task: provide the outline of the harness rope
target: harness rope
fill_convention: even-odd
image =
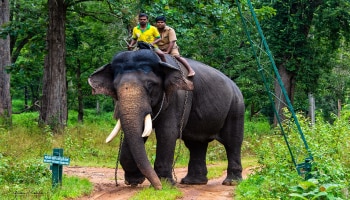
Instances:
[[[179,136],[179,143],[176,156],[174,159],[172,167],[173,174],[175,181],[176,183],[177,181],[177,177],[175,171],[175,165],[178,159],[181,152],[182,142],[182,134],[184,122],[186,108],[188,97],[188,91],[186,91],[185,94],[185,99],[182,116],[181,117],[180,125]],[[174,60],[174,61],[179,67],[183,78],[184,77],[185,77],[184,71],[181,68],[181,63],[173,56],[170,57]]]
[[[163,93],[163,96],[160,108],[156,115],[152,118],[152,122],[153,121],[157,118],[161,111],[162,110],[165,99],[165,93]]]
[[[123,138],[123,130],[120,135],[120,141],[118,153],[116,162],[115,175],[115,179],[116,187],[120,186],[119,185],[117,179],[117,174],[118,168],[120,157],[120,153],[122,148]]]
[[[180,123],[179,137],[180,141],[178,146],[177,153],[172,165],[172,170],[175,181],[176,183],[177,181],[177,177],[175,171],[175,166],[176,162],[179,157],[181,151],[182,143],[182,134],[184,122],[186,107],[188,99],[188,91],[186,91],[185,94],[185,100],[183,108],[183,110]],[[120,154],[123,142],[123,130],[120,135],[120,143],[117,158],[115,172],[115,179],[116,187],[120,186],[119,185],[117,179],[117,174],[120,157]],[[163,96],[161,105],[159,110],[156,115],[152,118],[152,121],[154,121],[159,115],[163,107],[165,99],[165,93],[163,93]],[[171,56],[174,61],[176,62],[180,69],[183,78],[185,76],[184,72],[181,68],[181,65],[177,59],[173,56]]]

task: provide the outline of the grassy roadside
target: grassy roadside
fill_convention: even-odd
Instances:
[[[24,113],[13,116],[13,126],[9,129],[0,128],[0,196],[4,197],[8,196],[8,199],[56,199],[73,198],[89,193],[92,189],[92,185],[87,180],[83,180],[72,177],[64,178],[63,187],[59,190],[52,190],[51,185],[51,171],[48,164],[43,162],[43,158],[44,154],[51,154],[53,148],[59,147],[64,149],[64,156],[71,159],[70,166],[83,166],[106,167],[114,168],[118,150],[120,137],[114,138],[116,139],[106,145],[105,139],[113,128],[116,122],[112,119],[112,113],[97,114],[89,110],[90,114],[85,119],[83,124],[78,124],[74,118],[69,119],[67,128],[60,134],[54,134],[49,127],[39,128],[37,123],[38,113]],[[226,154],[222,145],[215,141],[209,143],[207,158],[207,162],[210,167],[209,174],[209,178],[217,176],[216,174],[222,174],[222,169],[227,168],[216,163],[225,163],[226,158]],[[175,153],[177,156],[175,167],[182,167],[187,166],[189,153],[182,141],[178,143]],[[151,135],[146,144],[146,148],[150,161],[154,163],[156,146],[155,136]],[[249,155],[250,149],[245,149],[243,157]],[[70,113],[70,117],[76,114]],[[68,187],[68,191],[64,190]]]

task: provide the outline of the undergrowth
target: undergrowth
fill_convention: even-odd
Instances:
[[[60,134],[54,134],[49,127],[39,128],[37,123],[38,113],[32,112],[13,116],[13,127],[9,129],[0,128],[0,196],[10,199],[54,199],[73,198],[90,192],[93,186],[86,180],[74,177],[64,177],[62,188],[55,190],[51,188],[51,172],[47,163],[43,163],[43,154],[51,154],[54,147],[64,148],[64,156],[71,159],[70,165],[107,167],[114,168],[118,154],[120,135],[107,145],[105,139],[116,124],[111,113],[95,113],[89,109],[83,123],[78,123],[76,117],[69,118],[67,128]],[[242,157],[253,161],[248,166],[255,166],[254,173],[240,183],[235,190],[235,199],[349,199],[349,193],[350,146],[350,127],[349,122],[350,112],[343,111],[341,119],[335,119],[334,124],[328,124],[318,117],[315,125],[311,126],[309,120],[298,114],[298,118],[313,156],[312,171],[309,179],[305,179],[297,173],[286,144],[279,130],[271,128],[267,121],[261,118],[250,121],[246,120],[245,127],[245,137],[242,148]],[[215,140],[209,144],[207,156],[208,171],[210,177],[216,177],[223,173],[226,167],[225,165],[210,167],[210,165],[220,163],[227,163],[225,148]],[[187,167],[189,153],[183,142],[178,141],[175,152],[175,167]],[[291,134],[287,135],[288,139],[292,144],[291,149],[298,155],[304,153],[299,150],[304,148],[299,136],[293,129]],[[149,159],[153,163],[155,159],[156,143],[154,134],[152,134],[146,143],[146,149]],[[182,197],[172,187],[165,191],[173,191],[176,198]],[[298,163],[303,161],[304,157],[296,157]],[[154,191],[149,191],[152,197]]]
[[[298,175],[285,141],[280,132],[276,129],[274,133],[269,135],[259,135],[257,134],[249,135],[250,139],[247,140],[250,146],[255,146],[254,151],[257,156],[259,165],[248,179],[242,181],[237,188],[235,198],[240,199],[325,199],[349,199],[350,162],[349,152],[350,154],[350,129],[349,120],[350,112],[343,112],[341,118],[335,118],[334,124],[330,124],[326,122],[319,116],[315,125],[312,126],[309,120],[301,115],[297,115],[313,158],[311,173],[302,176]],[[303,157],[299,158],[298,155],[304,155],[302,149],[305,149],[297,132],[294,129],[287,137],[296,160],[303,163]],[[285,123],[284,126],[289,126]]]
[[[106,145],[105,140],[106,138],[115,125],[115,121],[112,117],[113,113],[97,114],[89,109],[83,123],[78,123],[74,112],[70,113],[67,127],[59,134],[53,132],[49,126],[43,127],[39,127],[37,121],[39,114],[35,112],[31,112],[13,115],[13,124],[12,128],[0,130],[0,197],[5,195],[12,199],[57,199],[74,195],[80,191],[80,195],[86,193],[87,189],[79,189],[80,185],[84,185],[84,181],[72,186],[73,190],[68,194],[62,188],[69,187],[65,181],[74,181],[69,178],[64,178],[63,187],[59,190],[52,190],[51,185],[51,178],[52,174],[49,163],[43,163],[43,158],[45,154],[52,155],[52,148],[64,148],[64,157],[70,157],[70,166],[90,166],[115,168],[121,136],[120,134],[111,142]],[[214,140],[209,145],[208,149],[207,162],[208,165],[216,164],[220,162],[226,163],[226,154],[223,146]],[[189,158],[189,152],[182,141],[178,140],[175,152],[175,167],[183,167],[187,166]],[[154,164],[156,149],[156,142],[154,132],[148,139],[146,143],[146,149],[150,162]],[[215,166],[209,166],[209,177],[216,177],[221,175],[226,167],[226,164],[219,167]]]

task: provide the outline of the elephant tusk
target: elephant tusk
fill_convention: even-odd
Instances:
[[[121,129],[121,125],[120,120],[117,120],[117,124],[116,125],[108,137],[107,136],[106,143],[108,143],[114,139],[114,137],[116,137],[118,133]]]
[[[149,114],[145,116],[145,120],[144,129],[142,136],[143,137],[147,137],[151,134],[152,130],[152,122],[151,115]]]

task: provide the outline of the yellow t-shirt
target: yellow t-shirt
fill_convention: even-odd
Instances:
[[[160,35],[156,27],[153,26],[148,23],[145,29],[143,30],[141,30],[140,25],[137,25],[137,26],[133,28],[133,31],[132,38],[140,42],[140,41],[144,42],[151,43],[156,39],[160,38]]]

